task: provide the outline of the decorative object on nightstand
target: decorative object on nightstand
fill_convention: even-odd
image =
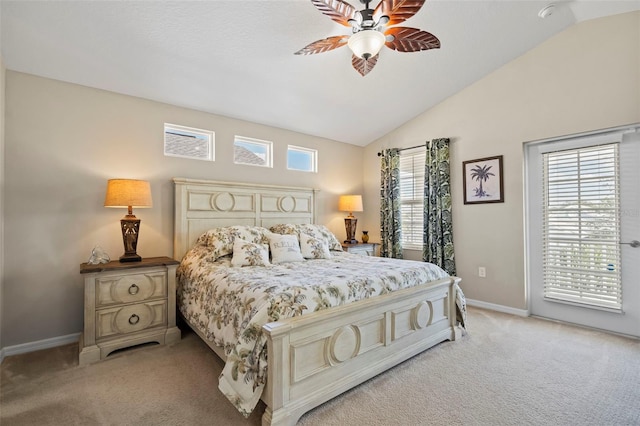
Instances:
[[[100,246],[96,246],[91,250],[91,255],[86,264],[95,265],[107,263],[111,260],[109,256]]]
[[[361,238],[363,244],[364,243],[368,243],[369,239],[368,231],[364,230],[362,232],[363,234]]]
[[[141,261],[141,257],[136,253],[139,233],[140,221],[133,213],[133,207],[142,208],[147,208],[152,207],[152,201],[149,181],[126,179],[111,179],[108,181],[104,205],[105,207],[128,208],[128,214],[121,221],[122,234],[125,252],[120,258],[120,262],[137,262]]]
[[[93,265],[86,263],[80,265],[80,272],[84,278],[84,330],[80,338],[79,351],[79,365],[83,365],[104,359],[113,351],[145,343],[156,342],[160,344],[171,344],[180,340],[181,332],[176,326],[176,269],[179,262],[168,257],[143,258],[140,262],[126,263],[115,261],[104,264]]]
[[[358,242],[355,238],[357,223],[357,218],[353,217],[353,212],[363,212],[362,195],[344,195],[339,197],[339,210],[342,211],[349,212],[349,215],[344,219],[345,223],[346,237],[345,243],[354,244]]]
[[[366,243],[343,243],[341,244],[344,251],[355,254],[370,256],[377,256],[377,247],[380,245],[377,243]]]

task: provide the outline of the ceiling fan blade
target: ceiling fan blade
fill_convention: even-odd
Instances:
[[[353,19],[357,10],[349,4],[341,0],[310,0],[314,5],[319,10],[334,21],[349,28],[352,25],[347,21]]]
[[[376,64],[379,56],[379,54],[366,60],[355,55],[352,55],[352,62],[353,68],[360,73],[363,77],[369,73],[373,68]]]
[[[344,45],[348,43],[349,36],[344,35],[342,36],[335,36],[329,37],[325,39],[314,41],[316,42],[311,43],[293,54],[297,55],[307,55],[321,53],[335,49]]]
[[[401,52],[412,52],[424,50],[440,48],[440,42],[438,38],[432,34],[428,32],[413,28],[403,27],[393,27],[384,32],[386,36],[391,35],[393,36],[393,40],[385,42],[385,45],[391,49]]]
[[[378,17],[385,15],[391,19],[386,25],[392,26],[405,21],[413,16],[418,12],[425,2],[425,0],[382,0],[375,9],[373,16],[376,21],[380,18]]]

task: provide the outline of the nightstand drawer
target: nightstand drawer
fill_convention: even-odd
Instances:
[[[154,272],[135,274],[106,276],[96,279],[96,307],[101,307],[118,304],[139,302],[155,298],[166,298],[167,294],[166,276],[166,272],[162,271],[154,271]]]
[[[343,243],[342,246],[343,250],[350,253],[367,256],[377,256],[377,249],[378,243]]]
[[[166,300],[161,300],[154,302],[150,302],[119,307],[103,309],[96,312],[96,339],[106,338],[111,336],[122,335],[143,330],[149,328],[157,326],[166,326],[167,322],[167,313]]]
[[[373,248],[369,247],[360,247],[356,248],[352,248],[347,251],[350,253],[367,256],[373,256]]]

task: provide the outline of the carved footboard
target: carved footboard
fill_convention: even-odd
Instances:
[[[456,324],[455,285],[461,279],[453,277],[434,282],[304,316],[267,324],[263,328],[268,336],[268,376],[266,393],[262,397],[268,407],[262,419],[263,425],[294,425],[302,414],[330,399],[413,356],[445,340],[455,340],[457,331]]]

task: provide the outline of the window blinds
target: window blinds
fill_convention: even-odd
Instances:
[[[403,248],[407,249],[422,250],[423,244],[424,184],[426,152],[424,148],[419,151],[415,151],[408,153],[402,153],[400,156],[400,193],[401,215],[402,243]]]
[[[543,189],[543,254],[544,298],[620,311],[622,306],[622,295],[620,265],[619,172],[618,143],[549,153],[544,154]]]

